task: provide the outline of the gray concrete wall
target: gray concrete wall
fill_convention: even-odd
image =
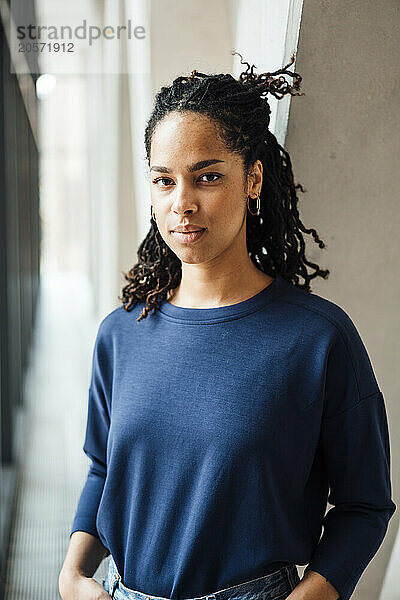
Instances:
[[[321,251],[314,242],[307,243],[308,256],[323,268],[330,268],[331,274],[327,281],[320,279],[313,285],[313,291],[336,302],[349,313],[364,340],[386,401],[392,457],[393,500],[400,506],[399,456],[400,452],[400,390],[399,347],[400,329],[399,306],[400,293],[399,242],[400,216],[400,175],[398,161],[400,146],[398,111],[400,102],[399,67],[400,6],[397,0],[355,0],[350,3],[343,0],[305,0],[295,70],[303,76],[302,90],[307,95],[292,98],[285,148],[290,152],[296,182],[300,182],[307,190],[306,194],[299,193],[299,211],[305,225],[315,227],[328,248]],[[354,593],[354,600],[377,600],[398,527],[400,509],[393,516],[383,544],[367,568]]]

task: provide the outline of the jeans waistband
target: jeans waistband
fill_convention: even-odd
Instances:
[[[258,578],[248,580],[238,584],[217,590],[211,593],[201,596],[192,598],[187,600],[226,600],[233,595],[241,595],[249,592],[254,593],[261,592],[265,590],[272,591],[281,584],[289,585],[291,591],[299,581],[299,577],[296,565],[292,563],[280,563],[271,563],[270,568],[274,568],[274,564],[278,568]],[[109,578],[109,593],[113,599],[116,588],[120,588],[130,600],[171,600],[168,598],[147,594],[147,593],[129,588],[122,583],[122,579],[119,573],[112,555],[110,555],[110,560],[107,577]],[[284,565],[279,568],[279,564]]]

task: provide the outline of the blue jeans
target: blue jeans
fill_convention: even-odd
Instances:
[[[244,582],[209,594],[192,600],[226,600],[230,599],[239,600],[285,600],[300,581],[296,565],[290,563],[278,570],[261,577]],[[106,578],[103,582],[103,587],[114,600],[167,600],[162,597],[151,596],[145,593],[128,588],[122,582],[114,561],[111,554]]]

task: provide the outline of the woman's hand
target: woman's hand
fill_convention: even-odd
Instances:
[[[78,574],[70,575],[60,574],[59,579],[59,590],[62,600],[111,600],[111,596],[106,591],[95,579],[76,573]]]
[[[67,553],[59,575],[59,590],[62,600],[111,600],[110,596],[105,590],[93,577],[102,561],[110,552],[103,545],[99,538],[87,532],[78,530],[71,535]]]

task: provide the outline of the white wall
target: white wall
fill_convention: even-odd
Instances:
[[[297,50],[298,37],[303,0],[281,0],[277,2],[261,2],[257,0],[232,0],[231,7],[232,19],[230,20],[234,50],[240,53],[245,61],[256,66],[255,72],[259,73],[276,71],[289,63],[292,53]],[[287,121],[291,97],[289,95],[279,100],[272,95],[268,95],[268,99],[271,109],[271,119],[269,128],[276,136],[280,144],[284,144],[287,126]],[[248,67],[240,62],[240,56],[235,55],[232,74],[236,77]],[[293,83],[293,77],[284,75],[289,83]],[[295,61],[288,70],[295,71]]]

